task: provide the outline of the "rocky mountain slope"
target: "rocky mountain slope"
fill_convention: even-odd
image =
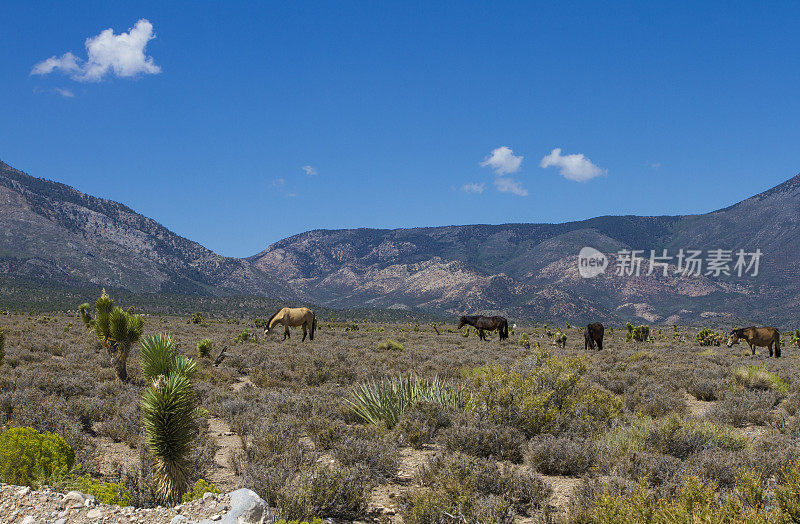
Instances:
[[[192,294],[256,294],[278,297],[293,296],[287,288],[245,260],[223,257],[196,243],[176,235],[155,221],[139,214],[119,203],[87,195],[63,184],[32,177],[0,161],[0,275],[71,285],[91,284],[122,288],[137,292],[162,292]]]
[[[515,318],[580,322],[595,318],[616,321],[641,319],[651,322],[728,322],[742,318],[777,323],[795,322],[800,289],[800,176],[730,207],[702,215],[646,217],[608,216],[560,224],[473,225],[387,230],[368,229],[311,231],[279,241],[249,259],[226,258],[180,236],[121,204],[87,195],[62,184],[33,178],[0,162],[0,278],[72,285],[104,285],[133,291],[204,295],[257,295],[340,308],[422,309],[452,314],[467,312],[503,312]],[[762,252],[758,276],[705,275],[685,275],[676,270],[674,258],[667,276],[647,273],[648,261],[643,262],[641,276],[618,275],[616,269],[618,251],[639,248],[646,259],[651,249],[674,256],[682,249],[712,250],[724,249]],[[580,278],[577,253],[586,245],[605,253],[611,261],[605,273],[590,279]]]
[[[520,318],[584,321],[590,319],[624,320],[637,317],[652,322],[695,322],[712,318],[722,322],[738,318],[778,322],[795,321],[800,284],[800,174],[781,185],[728,208],[702,215],[649,217],[609,216],[561,224],[473,225],[415,229],[312,231],[279,241],[250,259],[257,267],[288,282],[329,306],[346,307],[358,304],[396,308],[417,307],[441,309],[454,313],[468,311],[505,312]],[[667,276],[647,273],[650,261],[643,261],[641,276],[616,275],[615,254],[624,249],[642,249],[646,259],[652,249],[675,257],[680,249],[702,250],[704,259],[712,249],[762,251],[758,276],[705,275],[706,265],[700,275],[684,275],[677,271],[674,258]],[[586,245],[608,254],[612,263],[604,274],[591,279],[580,278],[577,253]]]

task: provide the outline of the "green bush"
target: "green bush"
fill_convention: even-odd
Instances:
[[[221,491],[212,483],[207,482],[203,479],[198,479],[194,485],[190,490],[183,494],[182,498],[182,502],[185,503],[202,498],[205,493],[212,493],[217,494]]]
[[[741,366],[734,371],[734,377],[737,382],[745,387],[752,389],[771,390],[782,395],[786,394],[788,390],[787,384],[784,380],[774,373],[768,371],[762,366],[748,365],[750,366]]]
[[[253,340],[254,338],[253,334],[251,333],[249,329],[245,329],[238,335],[234,338],[234,342],[237,343],[242,343]]]
[[[543,433],[558,433],[570,427],[578,426],[589,431],[604,427],[621,414],[622,408],[620,400],[612,394],[587,386],[582,379],[586,372],[586,366],[581,359],[557,359],[545,351],[540,351],[530,361],[529,371],[508,372],[496,367],[481,367],[468,373],[470,382],[467,408],[475,414],[498,424],[508,425],[520,429],[529,437]]]
[[[63,485],[59,486],[62,490],[67,491],[75,490],[84,493],[94,495],[98,502],[105,504],[124,506],[131,506],[131,494],[127,487],[121,484],[106,482],[93,478],[88,473],[87,475],[71,477],[65,481]]]
[[[430,379],[425,379],[413,373],[406,375],[401,375],[395,378],[386,378],[379,381],[367,382],[356,387],[353,391],[350,399],[345,400],[353,412],[365,421],[371,423],[385,423],[389,428],[393,428],[406,410],[419,402],[433,403],[457,409],[461,408],[463,404],[462,389],[451,383],[441,380],[437,377]]]
[[[212,343],[210,339],[201,339],[197,344],[197,352],[198,356],[202,358],[206,358],[210,356],[212,349]]]
[[[720,334],[707,328],[703,328],[697,333],[695,338],[697,342],[700,346],[720,346],[723,341],[723,336]]]
[[[403,344],[392,339],[386,339],[386,340],[378,344],[377,348],[380,350],[384,350],[401,351],[405,349]]]
[[[191,318],[190,317],[189,323],[196,324],[204,324],[205,320],[203,316],[200,312],[195,312]]]
[[[15,427],[3,431],[0,435],[0,478],[5,483],[18,485],[35,486],[42,482],[68,474],[74,465],[75,455],[72,449],[59,434],[47,432],[41,433],[31,427]]]

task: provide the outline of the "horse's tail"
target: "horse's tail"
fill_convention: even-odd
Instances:
[[[310,333],[310,340],[314,340],[315,331],[317,323],[315,314],[313,312],[312,315],[312,321]]]
[[[775,357],[778,358],[781,356],[780,337],[780,333],[778,332],[776,337],[775,338]]]
[[[501,339],[508,339],[509,337],[509,331],[508,324],[507,320],[504,319],[501,328]]]

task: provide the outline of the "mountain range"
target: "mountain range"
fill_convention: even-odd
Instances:
[[[120,203],[89,196],[63,184],[35,178],[0,162],[0,280],[28,279],[47,284],[115,287],[131,291],[218,296],[256,295],[335,308],[364,307],[429,311],[452,315],[468,312],[502,313],[521,320],[585,322],[591,320],[673,323],[730,322],[741,319],[778,323],[796,322],[800,283],[800,176],[727,208],[704,214],[681,216],[604,216],[582,221],[554,224],[469,225],[405,229],[314,230],[284,239],[248,259],[226,258],[178,235]],[[711,250],[728,250],[735,251],[761,252],[758,274],[707,275],[705,266],[699,275],[678,272],[674,257],[666,277],[658,270],[648,276],[650,249],[675,257],[680,250],[702,250],[704,259]],[[582,279],[578,269],[578,252],[587,245],[606,254],[610,262],[604,274]],[[621,250],[642,250],[644,259],[640,276],[618,274]]]

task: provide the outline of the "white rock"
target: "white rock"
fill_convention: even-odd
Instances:
[[[67,522],[65,518],[60,518],[53,523],[56,524],[66,524],[66,522]]]
[[[218,514],[211,516],[210,519],[212,521],[220,521],[222,517]]]
[[[188,522],[188,518],[186,516],[182,515],[176,515],[170,522],[170,524],[184,524]]]
[[[210,492],[205,492],[202,497],[203,500],[206,501],[214,497],[214,494]]]
[[[21,522],[21,524],[34,524],[37,522],[35,517],[30,515],[27,515]]]
[[[24,496],[31,492],[31,488],[27,486],[26,486],[24,487],[23,487],[18,490],[17,491],[18,494]]]
[[[83,494],[77,491],[70,491],[64,496],[63,500],[67,508],[78,507],[83,507],[86,500]]]
[[[103,515],[102,511],[98,508],[93,508],[87,512],[86,517],[89,519],[97,519],[102,517]]]

